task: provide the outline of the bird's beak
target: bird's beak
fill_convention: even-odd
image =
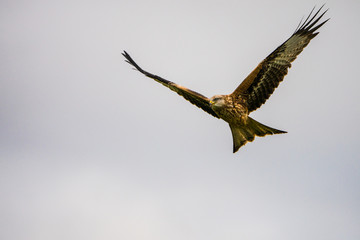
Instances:
[[[215,103],[212,101],[210,101],[210,105],[213,105]]]

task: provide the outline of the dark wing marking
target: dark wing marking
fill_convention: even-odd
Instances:
[[[213,116],[218,118],[218,117],[215,112],[214,112],[210,106],[210,100],[206,97],[196,92],[186,88],[177,84],[145,71],[137,65],[137,64],[130,56],[125,50],[122,54],[126,59],[126,63],[127,62],[133,66],[140,72],[150,78],[151,78],[165,86],[174,91],[184,98],[189,101],[193,104],[205,111]]]
[[[284,78],[291,66],[291,64],[308,44],[312,38],[313,38],[318,34],[317,30],[330,19],[328,19],[317,25],[316,25],[327,11],[324,11],[319,17],[318,15],[323,6],[311,17],[314,10],[314,8],[304,22],[299,24],[293,35],[281,45],[259,64],[236,89],[231,95],[236,98],[240,95],[247,98],[248,111],[250,112],[255,110],[265,103],[275,89]]]

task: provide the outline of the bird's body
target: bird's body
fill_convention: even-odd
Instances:
[[[211,107],[217,115],[218,117],[222,119],[228,123],[232,132],[233,140],[233,152],[235,152],[243,145],[250,140],[250,142],[254,140],[255,136],[262,136],[275,134],[286,133],[285,131],[278,130],[264,125],[256,121],[248,116],[248,111],[246,98],[240,95],[235,97],[234,95],[214,95],[210,100]]]
[[[249,117],[250,113],[260,107],[268,99],[275,89],[283,79],[291,65],[291,64],[308,44],[319,32],[314,32],[329,20],[328,19],[316,25],[326,12],[323,12],[319,17],[318,15],[322,7],[311,17],[313,10],[305,21],[299,25],[294,34],[267,57],[249,74],[235,90],[234,92],[228,95],[216,95],[209,99],[203,95],[143,70],[135,62],[128,53],[124,52],[123,54],[127,61],[142,73],[176,92],[184,98],[213,116],[222,119],[228,123],[231,129],[233,138],[233,152],[235,152],[243,145],[254,140],[255,136],[262,136],[287,132],[268,127],[262,124]]]
[[[246,101],[243,97],[239,97],[236,99],[229,95],[216,95],[210,99],[210,101],[211,107],[218,117],[224,120],[229,123],[233,124],[242,125],[246,124],[246,123],[248,116],[248,111],[246,105]]]

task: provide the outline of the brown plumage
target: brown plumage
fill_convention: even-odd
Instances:
[[[262,136],[283,133],[287,132],[279,130],[264,125],[256,121],[248,116],[249,113],[255,110],[265,103],[275,89],[284,78],[291,66],[291,64],[314,37],[318,34],[317,30],[330,19],[318,23],[327,10],[320,14],[322,7],[313,15],[314,8],[304,22],[299,24],[293,35],[275,50],[259,64],[231,94],[227,95],[215,95],[210,99],[198,93],[148,72],[139,67],[125,50],[123,56],[127,59],[126,61],[132,65],[139,71],[148,77],[151,78],[176,92],[190,102],[215,117],[220,118],[228,122],[232,132],[233,140],[233,152],[235,152],[243,145],[254,140],[255,136]]]

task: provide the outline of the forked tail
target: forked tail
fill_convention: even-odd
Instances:
[[[237,125],[229,124],[230,127],[232,132],[233,140],[233,151],[234,153],[238,151],[240,147],[244,145],[248,142],[252,142],[254,140],[255,136],[261,136],[277,134],[286,133],[285,131],[275,129],[264,125],[249,117],[248,117],[246,125],[240,125],[242,126]]]

